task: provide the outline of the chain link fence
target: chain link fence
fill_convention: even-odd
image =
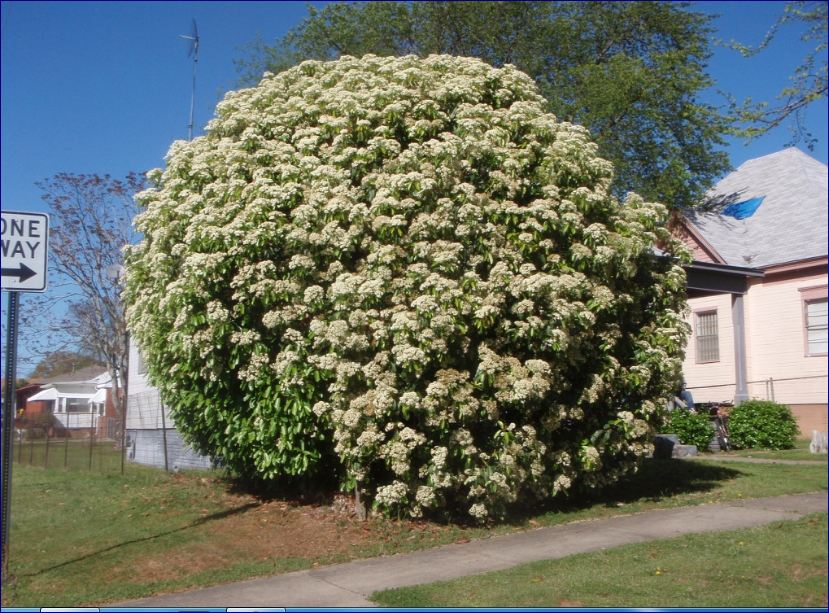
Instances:
[[[792,409],[801,431],[801,436],[811,436],[813,431],[826,432],[827,374],[793,377],[771,377],[748,381],[747,385],[748,395],[750,399],[768,400],[786,404]],[[695,404],[704,406],[711,403],[733,403],[735,398],[736,383],[729,383],[699,386],[690,386],[686,388],[692,393]]]
[[[826,383],[821,384],[820,380],[827,381],[827,374],[779,378],[770,377],[746,382],[750,398],[775,401],[787,404],[810,404],[815,403],[813,392],[815,388],[821,388],[824,392],[824,404],[825,400]],[[693,393],[695,401],[710,402],[733,402],[736,390],[736,382],[729,383],[686,387]]]
[[[169,471],[176,471],[190,469],[212,469],[215,464],[211,458],[200,454],[187,445],[173,424],[168,408],[163,405],[157,389],[149,389],[144,391],[130,394],[128,402],[127,435],[127,461],[139,464],[153,466]]]
[[[210,458],[200,454],[187,445],[173,424],[169,411],[162,403],[156,389],[129,395],[125,437],[122,444],[120,419],[91,413],[63,413],[59,415],[43,414],[29,420],[17,420],[12,452],[14,462],[51,469],[79,469],[109,473],[120,473],[131,465],[146,465],[172,472],[189,469],[212,469],[216,463]]]
[[[111,473],[121,473],[123,450],[117,438],[117,420],[109,418],[102,428],[78,430],[30,427],[24,428],[16,428],[12,452],[14,462],[52,469],[80,469]]]

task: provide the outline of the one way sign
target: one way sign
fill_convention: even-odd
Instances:
[[[47,266],[49,223],[48,215],[39,213],[2,211],[2,217],[0,221],[2,232],[2,290],[10,291],[43,292],[47,286]]]

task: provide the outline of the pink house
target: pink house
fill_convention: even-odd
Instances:
[[[827,167],[794,147],[746,162],[718,183],[713,192],[719,195],[736,194],[736,202],[717,213],[690,214],[676,232],[694,252],[695,262],[689,269],[689,322],[692,332],[684,363],[685,380],[696,401],[744,400],[750,398],[772,399],[790,406],[798,420],[802,435],[811,436],[812,430],[827,432]]]

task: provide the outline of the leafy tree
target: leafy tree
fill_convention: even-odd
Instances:
[[[151,378],[187,440],[241,475],[269,480],[335,474],[382,510],[412,514],[456,510],[480,520],[500,515],[508,505],[606,484],[633,470],[646,449],[661,400],[677,380],[685,338],[685,274],[676,260],[654,256],[653,245],[659,240],[670,255],[687,253],[664,227],[668,209],[630,193],[623,204],[611,194],[613,170],[582,127],[555,121],[532,79],[511,66],[496,69],[474,58],[433,55],[425,59],[368,56],[302,64],[224,98],[206,136],[171,146],[166,169],[149,173],[155,187],[138,195],[146,210],[135,220],[144,240],[128,250],[125,298],[131,331],[144,351]]]
[[[602,155],[615,165],[614,189],[619,197],[629,190],[679,209],[699,204],[711,183],[729,169],[727,155],[717,149],[730,125],[716,109],[697,100],[697,94],[713,83],[705,71],[712,18],[689,10],[687,3],[627,2],[469,2],[357,3],[331,3],[319,11],[310,5],[308,18],[271,46],[259,40],[251,45],[248,56],[236,62],[245,82],[254,83],[265,70],[278,71],[306,59],[330,60],[345,54],[359,57],[367,53],[385,56],[444,54],[477,57],[497,67],[511,63],[534,78],[552,113],[562,120],[587,126]]]
[[[804,141],[811,150],[816,140],[809,132],[804,122],[804,109],[811,104],[827,97],[827,10],[828,4],[824,1],[811,2],[800,1],[788,3],[779,19],[775,22],[759,45],[751,47],[732,40],[730,45],[746,57],[751,57],[767,49],[783,27],[798,26],[804,29],[800,40],[812,47],[790,78],[791,84],[782,90],[777,97],[778,103],[756,102],[749,99],[739,104],[732,99],[732,110],[738,123],[743,125],[736,133],[751,140],[763,135],[791,119],[792,144]]]
[[[48,378],[58,374],[69,373],[91,366],[100,365],[100,362],[93,356],[72,351],[54,351],[45,355],[30,373],[29,378],[37,379]]]
[[[113,400],[120,415],[126,410],[126,398],[122,391],[127,383],[128,339],[121,293],[122,249],[137,238],[132,222],[137,210],[132,196],[143,187],[143,176],[132,173],[120,180],[107,175],[61,173],[38,184],[50,213],[49,259],[50,291],[43,295],[34,295],[28,300],[20,330],[26,332],[29,350],[42,355],[54,354],[56,345],[61,353],[77,346],[83,355],[92,356],[107,368],[113,380]]]

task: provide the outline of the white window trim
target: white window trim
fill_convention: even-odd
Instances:
[[[704,308],[693,312],[694,318],[694,333],[695,355],[695,364],[711,364],[721,362],[719,323],[718,308]],[[717,332],[716,336],[717,342],[717,358],[712,360],[702,360],[700,354],[699,340],[700,336],[698,332],[699,328],[699,320],[700,316],[708,315],[713,314],[717,316]]]
[[[827,285],[802,288],[799,289],[801,296],[802,330],[803,332],[804,357],[823,357],[827,356],[827,352],[810,353],[809,349],[808,326],[808,317],[807,308],[810,303],[827,300]]]

